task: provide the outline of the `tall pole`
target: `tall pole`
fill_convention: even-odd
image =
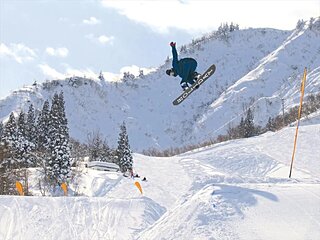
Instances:
[[[307,72],[307,68],[305,68],[301,84],[301,91],[300,89],[301,95],[300,100],[300,104],[298,112],[298,117],[296,129],[294,142],[294,146],[293,151],[291,164],[290,169],[289,178],[291,178],[293,165],[295,154],[297,142],[298,132],[300,121],[302,109],[302,106],[304,94],[305,84]]]
[[[283,128],[285,125],[285,119],[284,106],[284,100],[286,99],[282,98],[281,101],[282,99],[282,112],[283,124]]]

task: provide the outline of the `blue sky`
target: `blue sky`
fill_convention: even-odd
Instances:
[[[290,30],[294,28],[298,19],[305,19],[320,16],[320,0],[291,1],[287,0],[256,1],[208,0],[166,0],[162,1],[152,0],[146,1],[122,0],[0,0],[0,98],[6,96],[13,90],[34,82],[42,82],[48,79],[62,78],[75,75],[96,76],[101,70],[108,76],[107,72],[117,74],[136,65],[142,68],[159,67],[170,54],[169,41],[176,41],[179,45],[189,43],[192,39],[200,36],[204,33],[216,30],[222,22],[234,22],[239,24],[240,28],[257,27],[267,27]]]

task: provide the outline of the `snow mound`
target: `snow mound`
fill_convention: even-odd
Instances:
[[[71,197],[67,198],[61,197],[54,198],[46,197],[27,197],[23,198],[7,196],[0,196],[1,203],[0,208],[1,215],[0,220],[1,229],[0,234],[0,239],[20,239],[23,235],[23,239],[49,239],[64,239],[68,240],[73,239],[129,239],[158,220],[164,212],[164,208],[160,206],[155,202],[147,197],[128,199],[109,199],[103,198]]]

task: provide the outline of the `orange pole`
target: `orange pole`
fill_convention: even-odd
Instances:
[[[298,133],[298,131],[300,123],[301,114],[302,110],[302,106],[304,94],[305,84],[307,72],[307,67],[306,69],[305,67],[304,72],[301,85],[301,91],[300,104],[298,112],[298,117],[296,129],[295,133],[294,146],[293,151],[291,164],[290,169],[289,178],[291,178],[293,165],[296,149]]]

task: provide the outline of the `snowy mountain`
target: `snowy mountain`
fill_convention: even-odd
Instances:
[[[63,90],[66,104],[66,111],[69,122],[70,133],[73,138],[85,142],[89,133],[98,131],[106,137],[109,145],[114,146],[118,136],[120,123],[126,121],[130,143],[133,150],[138,151],[151,148],[163,149],[197,143],[214,138],[219,134],[226,132],[228,126],[238,124],[246,106],[253,109],[256,123],[264,125],[270,117],[278,115],[281,111],[281,99],[285,99],[285,110],[297,104],[299,100],[299,89],[304,67],[308,68],[306,88],[306,94],[320,92],[320,17],[306,22],[300,22],[293,31],[284,31],[272,29],[249,29],[230,32],[226,36],[214,34],[205,36],[189,45],[180,54],[180,58],[189,56],[195,58],[198,62],[198,71],[202,72],[213,63],[217,66],[216,73],[198,90],[182,104],[178,106],[173,106],[171,101],[181,93],[178,79],[170,78],[165,74],[165,70],[171,67],[171,61],[165,63],[152,72],[136,78],[129,75],[121,82],[110,82],[96,79],[92,80],[78,77],[70,79],[47,81],[46,83],[25,87],[0,100],[0,120],[6,120],[12,111],[26,110],[32,102],[39,110],[45,100],[52,97],[54,93]]]
[[[38,191],[32,191],[36,196],[30,197],[8,196],[0,196],[0,239],[111,239],[172,240],[199,239],[254,239],[259,240],[302,239],[311,240],[320,238],[320,172],[320,147],[320,111],[307,119],[303,119],[299,134],[298,143],[292,179],[288,178],[289,169],[293,146],[294,127],[287,127],[276,133],[269,132],[257,137],[230,141],[195,150],[177,156],[166,158],[149,157],[134,153],[134,170],[142,177],[146,176],[147,180],[124,178],[121,173],[111,173],[93,170],[84,170],[78,191],[81,196],[73,197],[40,197]],[[142,196],[134,185],[134,181],[140,181],[143,191]],[[30,181],[30,188],[36,190],[37,178]]]

